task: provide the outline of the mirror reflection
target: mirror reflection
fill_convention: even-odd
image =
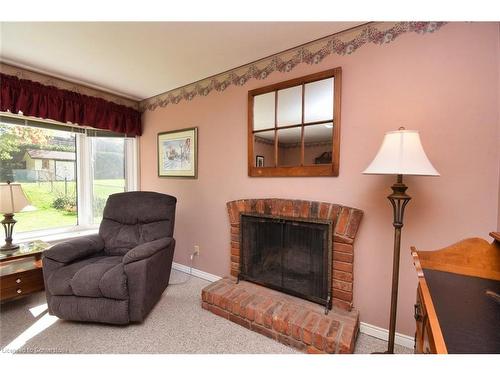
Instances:
[[[275,158],[275,130],[270,131],[258,132],[254,134],[254,167],[276,167]]]
[[[330,164],[332,161],[332,153],[333,149],[332,145],[333,123],[327,123],[323,124],[304,126],[304,165],[325,164]]]
[[[306,123],[319,121],[332,120],[334,105],[334,95],[333,88],[334,78],[331,78],[305,84],[304,93],[304,122]]]
[[[250,90],[248,94],[248,147],[248,170],[249,176],[269,177],[280,176],[338,176],[339,170],[340,121],[340,96],[342,76],[341,67],[328,70]]]
[[[278,143],[278,166],[296,166],[301,164],[301,127],[294,127],[296,128],[280,129],[277,131]]]
[[[277,115],[277,126],[280,127],[301,124],[302,116],[302,86],[296,86],[287,89],[279,90],[278,92]]]
[[[254,98],[253,117],[253,129],[258,130],[274,128],[275,120],[275,93],[273,92],[255,96]]]

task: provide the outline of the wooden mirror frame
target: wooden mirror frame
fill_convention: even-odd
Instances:
[[[274,84],[252,90],[248,92],[248,175],[251,177],[298,177],[321,176],[339,176],[339,170],[340,142],[341,106],[341,85],[342,71],[340,67]],[[255,96],[273,92],[280,90],[313,82],[334,77],[334,104],[332,142],[332,160],[330,164],[312,165],[287,166],[255,167],[254,146],[253,114],[254,100]],[[302,100],[302,121],[301,142],[303,145],[304,137],[304,124],[309,124],[304,122],[304,86],[303,85]],[[275,162],[277,162],[277,155],[278,145],[276,139],[276,118],[275,121]],[[302,160],[303,158],[304,148],[301,146]],[[277,109],[275,103],[275,118],[277,115]],[[315,123],[309,123],[310,126]]]

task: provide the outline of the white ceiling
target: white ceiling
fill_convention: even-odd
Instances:
[[[313,40],[362,24],[358,22],[72,22],[1,22],[0,27],[0,59],[5,62],[15,64],[60,77],[85,83],[138,100],[144,99],[222,72]]]

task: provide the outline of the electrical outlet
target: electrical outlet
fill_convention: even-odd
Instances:
[[[194,253],[192,254],[197,255],[199,256],[200,254],[200,246],[198,245],[194,245]]]

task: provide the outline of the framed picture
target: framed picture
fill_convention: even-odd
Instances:
[[[264,167],[264,156],[258,155],[256,155],[256,167]]]
[[[158,177],[174,177],[197,178],[197,139],[198,127],[159,133],[157,146],[158,156]]]

